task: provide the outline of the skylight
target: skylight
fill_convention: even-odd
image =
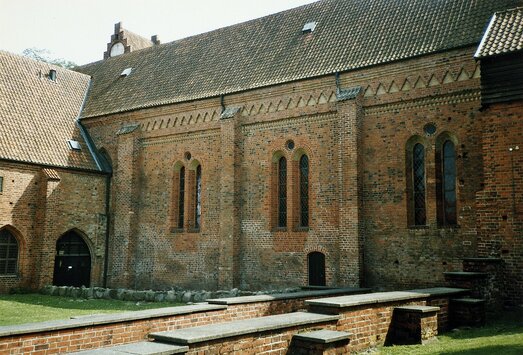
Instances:
[[[51,79],[49,80],[56,81],[57,77],[57,73],[56,70],[52,69],[49,71],[48,78]]]
[[[123,70],[120,76],[124,76],[125,77],[131,74],[132,68],[127,68]]]
[[[302,32],[305,33],[310,33],[314,31],[317,25],[317,22],[307,22],[303,27]]]
[[[75,140],[68,140],[68,143],[71,149],[74,150],[81,150],[81,147],[80,142],[79,142]]]

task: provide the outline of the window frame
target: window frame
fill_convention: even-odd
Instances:
[[[178,172],[178,188],[177,205],[178,203],[177,218],[176,225],[177,229],[183,230],[185,223],[184,218],[185,220],[185,189],[186,179],[185,166],[181,166],[180,170]]]
[[[413,215],[412,220],[413,224],[411,225],[418,227],[427,225],[427,215],[426,192],[427,192],[426,185],[426,150],[424,145],[420,143],[415,143],[412,149],[412,182],[411,180],[412,188],[412,211]],[[421,156],[416,152],[417,148],[421,148]]]
[[[194,175],[194,210],[193,229],[198,232],[201,228],[202,221],[201,220],[202,215],[201,211],[202,191],[202,168],[200,163],[196,167]]]
[[[287,181],[288,177],[288,169],[287,158],[284,156],[280,156],[277,161],[277,197],[276,202],[277,210],[276,227],[280,229],[286,229],[288,225],[288,199],[287,197],[288,185]]]
[[[299,189],[298,187],[299,211],[299,219],[298,228],[310,228],[310,160],[307,154],[302,154],[299,158],[298,163],[298,167],[299,175],[298,181]],[[303,162],[306,162],[306,166],[303,165]]]
[[[13,276],[17,276],[19,271],[20,247],[20,243],[14,233],[6,228],[0,229],[0,247],[1,245],[5,246],[5,257],[0,253],[0,277]],[[16,257],[10,257],[10,248],[13,244],[16,249]],[[14,271],[9,273],[9,264],[10,262],[14,264]],[[3,241],[4,236],[7,240]]]
[[[457,145],[455,140],[448,135],[441,135],[438,140],[436,155],[436,179],[437,201],[437,218],[438,226],[442,228],[452,228],[458,226],[458,195],[457,182],[458,178],[457,169]],[[451,155],[447,155],[447,147],[451,147]],[[450,207],[455,211],[448,211]],[[448,181],[449,177],[453,181]],[[448,164],[452,164],[451,168]],[[451,189],[448,188],[452,185]]]

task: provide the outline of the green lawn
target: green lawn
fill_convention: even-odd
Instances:
[[[111,313],[127,311],[135,311],[154,308],[169,307],[176,306],[182,304],[168,303],[128,302],[124,301],[91,299],[74,299],[66,297],[51,296],[38,294],[16,294],[12,295],[0,295],[0,326],[37,322],[60,319],[67,319],[72,316],[76,316],[92,314]]]
[[[487,326],[481,328],[461,329],[458,331],[453,331],[440,335],[435,342],[427,345],[383,347],[379,349],[379,354],[430,354],[453,355],[493,355],[510,354],[519,355],[523,354],[523,312],[511,312],[498,315],[497,319],[488,322]]]

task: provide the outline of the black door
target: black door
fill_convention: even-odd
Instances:
[[[53,284],[57,286],[72,286],[79,287],[81,286],[90,287],[91,258],[89,248],[83,239],[76,232],[68,232],[57,241],[53,280]]]
[[[309,284],[311,286],[326,286],[325,268],[325,254],[318,252],[313,252],[308,255]]]

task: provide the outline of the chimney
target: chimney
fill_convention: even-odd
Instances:
[[[160,43],[160,38],[159,40],[158,35],[155,35],[151,36],[151,43],[152,41],[154,45],[159,45]]]

